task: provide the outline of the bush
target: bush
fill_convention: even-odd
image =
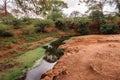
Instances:
[[[53,20],[54,21],[59,18],[63,18],[62,17],[63,14],[61,12],[53,11],[50,15],[49,14],[47,18]]]
[[[74,24],[75,26],[74,20],[71,18],[67,18],[66,21],[66,26],[70,29],[74,29]]]
[[[7,16],[9,17],[4,17],[0,19],[3,21],[0,21],[4,24],[10,24],[11,25],[12,24],[12,20],[15,18],[11,16]]]
[[[25,26],[25,27],[20,30],[22,30],[22,34],[25,35],[35,34],[34,33],[34,28],[35,30],[34,26],[30,25],[29,26]]]
[[[89,30],[88,26],[88,22],[83,22],[81,23],[80,23],[77,31],[82,35],[88,35],[90,31]]]
[[[97,10],[96,11],[92,11],[90,15],[90,18],[94,21],[102,23],[105,21],[104,15],[101,11]]]
[[[66,20],[62,18],[60,18],[55,21],[56,28],[58,28],[60,30],[67,31],[69,29],[67,25],[66,27]]]
[[[31,24],[30,18],[24,17],[23,19],[22,17],[22,22],[25,24]]]
[[[12,31],[9,26],[2,24],[0,24],[0,37],[9,37],[13,36],[13,35]]]
[[[113,23],[107,23],[109,24],[105,24],[101,25],[100,30],[101,33],[106,34],[115,34],[119,32],[119,28],[117,24]]]
[[[46,23],[46,27],[51,27],[55,26],[54,21],[50,19],[46,19],[47,20],[44,20],[45,25]]]
[[[54,26],[54,22],[51,20],[47,19],[45,20],[40,20],[36,22],[34,26],[35,26],[35,32],[46,32],[45,29],[45,27],[50,27]]]
[[[12,24],[14,29],[18,29],[22,27],[20,27],[21,23],[21,20],[15,18],[12,20]]]

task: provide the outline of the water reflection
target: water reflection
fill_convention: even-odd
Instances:
[[[51,69],[52,69],[56,62],[52,63],[50,63],[46,61],[43,59],[41,60],[40,61],[35,64],[37,64],[34,68],[27,72],[27,76],[25,80],[40,80],[42,74],[46,72]]]

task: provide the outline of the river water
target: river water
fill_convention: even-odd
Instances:
[[[53,68],[56,63],[57,62],[51,63],[50,63],[46,61],[42,58],[43,59],[38,60],[33,68],[27,72],[27,75],[25,80],[40,80],[42,74]]]

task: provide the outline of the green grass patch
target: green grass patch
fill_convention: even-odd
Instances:
[[[3,48],[1,47],[7,48],[11,48],[14,43],[18,43],[16,39],[17,38],[11,37],[3,37],[5,38],[0,38],[0,47]]]
[[[28,35],[20,35],[19,38],[23,39],[27,42],[32,42],[37,41],[44,38],[53,36],[57,36],[58,34],[58,32],[53,32],[49,33],[36,33]]]
[[[30,67],[32,66],[35,61],[43,56],[45,51],[43,48],[39,47],[40,48],[35,49],[25,53],[25,54],[22,55],[17,57],[17,58],[14,60],[23,64],[23,66]]]
[[[5,80],[15,80],[13,79],[17,76],[20,76],[22,73],[22,69],[17,69],[19,70],[12,71],[7,75]]]
[[[27,52],[22,55],[16,57],[12,60],[13,62],[15,61],[21,64],[19,66],[15,66],[15,67],[5,71],[1,72],[0,71],[1,76],[2,74],[3,76],[4,77],[0,76],[0,80],[13,80],[17,77],[23,74],[23,72],[27,70],[27,69],[32,67],[36,60],[40,59],[44,54],[45,50],[43,48],[39,47],[40,48],[37,48],[33,50]]]

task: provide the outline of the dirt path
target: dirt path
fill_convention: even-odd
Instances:
[[[51,70],[44,74],[42,80],[120,80],[120,35],[90,35],[92,36],[78,37],[74,38],[69,42],[66,44],[60,47],[65,49],[65,55],[60,59],[56,65],[53,70]]]

